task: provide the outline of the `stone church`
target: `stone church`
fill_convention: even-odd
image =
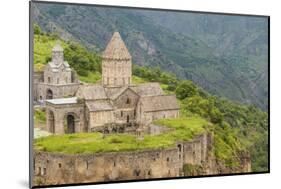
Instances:
[[[73,96],[77,90],[80,84],[74,71],[70,67],[66,60],[64,62],[63,50],[61,46],[57,43],[52,50],[52,61],[48,63],[45,67],[43,72],[36,72],[34,75],[34,93],[33,93],[35,101],[42,102],[48,99],[60,98],[68,96]]]
[[[57,44],[52,51],[52,61],[47,64],[42,74],[35,74],[34,83],[34,100],[45,104],[47,124],[46,128],[49,132],[58,134],[82,132],[88,132],[99,131],[104,133],[125,132],[137,133],[143,131],[149,131],[152,126],[151,124],[153,120],[163,118],[177,118],[179,115],[179,107],[175,95],[165,94],[158,83],[154,83],[136,84],[132,83],[132,58],[119,33],[115,32],[112,37],[102,55],[102,79],[100,84],[85,84],[79,82],[75,73],[64,59],[63,54],[63,49]]]

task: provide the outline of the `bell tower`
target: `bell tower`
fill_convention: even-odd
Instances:
[[[132,80],[132,58],[126,46],[119,33],[120,32],[114,32],[114,33],[111,39],[107,45],[105,50],[102,55],[102,82],[103,86],[108,87],[113,87],[128,86],[131,84]]]
[[[52,52],[52,62],[57,65],[58,65],[64,62],[63,48],[59,45],[61,44],[57,44],[53,47]]]

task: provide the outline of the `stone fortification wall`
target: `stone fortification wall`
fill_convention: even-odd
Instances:
[[[72,155],[56,153],[43,152],[37,151],[34,155],[34,171],[35,175],[34,182],[35,185],[63,184],[112,181],[122,180],[126,180],[158,178],[166,178],[171,177],[209,175],[250,172],[251,170],[251,162],[248,154],[241,154],[240,159],[240,165],[232,168],[226,166],[212,155],[213,137],[213,133],[207,133],[197,137],[193,140],[188,142],[179,142],[170,148],[123,152],[113,152],[86,154],[78,154]],[[186,172],[185,167],[190,167],[194,169],[190,172]]]
[[[120,180],[145,179],[154,178],[177,177],[183,175],[183,165],[187,163],[200,165],[207,160],[207,134],[204,134],[189,142],[180,142],[169,148],[161,149],[155,149],[138,151],[122,152],[112,152],[88,154],[78,154],[72,155],[35,151],[34,158],[34,167],[35,177],[34,182],[48,184],[58,184],[84,182],[98,182]]]

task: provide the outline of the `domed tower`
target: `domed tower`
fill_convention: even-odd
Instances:
[[[119,33],[120,32],[114,32],[114,33],[105,50],[102,55],[102,82],[103,86],[107,87],[111,87],[126,86],[130,85],[132,80],[132,58],[121,37]]]
[[[58,65],[64,62],[63,48],[58,44],[57,44],[53,47],[52,52],[52,62],[56,65]]]
[[[45,83],[52,84],[57,84],[57,85],[73,83],[72,71],[67,61],[64,61],[64,56],[63,49],[60,44],[57,43],[53,48],[52,51],[52,60],[45,66],[44,73],[44,79]]]

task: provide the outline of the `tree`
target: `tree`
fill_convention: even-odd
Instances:
[[[207,98],[203,98],[199,96],[193,96],[183,100],[183,108],[190,111],[191,112],[199,115],[209,120],[213,123],[216,124],[220,124],[223,120],[223,115],[215,105],[214,102],[214,98],[212,97]]]
[[[192,81],[188,80],[184,80],[180,82],[176,88],[175,92],[177,97],[178,98],[182,100],[186,98],[191,97],[197,95],[198,95],[198,89],[194,84]]]
[[[39,25],[35,24],[34,25],[33,29],[34,27],[34,34],[39,34],[37,35],[41,34],[41,29]]]

